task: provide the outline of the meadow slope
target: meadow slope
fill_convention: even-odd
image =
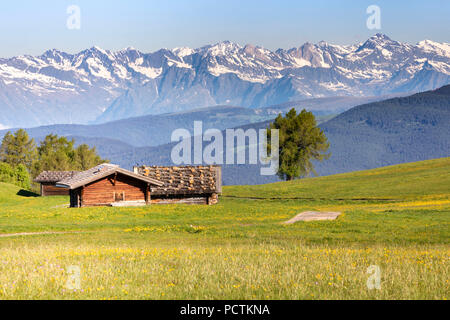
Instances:
[[[227,186],[217,206],[164,205],[136,208],[92,208],[72,209],[64,207],[69,201],[66,197],[40,198],[11,185],[0,184],[0,299],[307,299],[441,299],[449,297],[450,181],[450,157],[339,175],[257,186]],[[298,222],[290,226],[280,223],[305,210],[344,212],[336,221]],[[72,265],[80,266],[81,290],[69,290],[66,286],[67,268]],[[365,284],[368,278],[367,267],[377,265],[381,270],[381,290],[369,290]],[[70,232],[64,234],[14,235],[23,232],[53,232]]]

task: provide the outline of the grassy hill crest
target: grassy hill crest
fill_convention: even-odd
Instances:
[[[224,196],[247,197],[276,198],[311,198],[316,199],[320,198],[337,199],[375,199],[379,198],[388,199],[395,199],[414,198],[419,196],[438,195],[445,191],[450,194],[450,158],[435,159],[390,166],[367,170],[321,177],[301,179],[287,182],[278,182],[264,185],[246,186],[230,186],[224,188]]]

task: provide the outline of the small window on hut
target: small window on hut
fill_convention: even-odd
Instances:
[[[125,193],[123,192],[114,192],[114,201],[116,202],[125,201]]]

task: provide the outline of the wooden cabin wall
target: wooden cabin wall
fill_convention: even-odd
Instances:
[[[81,191],[82,206],[89,206],[108,205],[116,201],[114,195],[116,193],[120,194],[124,192],[124,201],[134,201],[145,200],[146,184],[138,180],[122,175],[118,172],[116,180],[114,175],[109,176],[85,186]]]
[[[218,198],[217,194],[203,194],[201,195],[170,195],[166,196],[158,195],[152,195],[150,203],[153,204],[189,204],[212,205],[218,203]]]
[[[69,195],[69,189],[65,188],[60,188],[55,186],[55,183],[41,183],[41,196],[65,196]]]

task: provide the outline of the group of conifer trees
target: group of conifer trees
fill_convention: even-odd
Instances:
[[[38,144],[31,138],[24,129],[19,129],[14,133],[8,132],[4,135],[0,148],[0,181],[17,185],[24,189],[28,190],[32,189],[32,179],[36,177],[41,171],[83,171],[107,161],[101,158],[97,153],[95,147],[91,148],[87,144],[82,144],[75,147],[75,140],[69,140],[65,137],[52,134],[48,135]]]

